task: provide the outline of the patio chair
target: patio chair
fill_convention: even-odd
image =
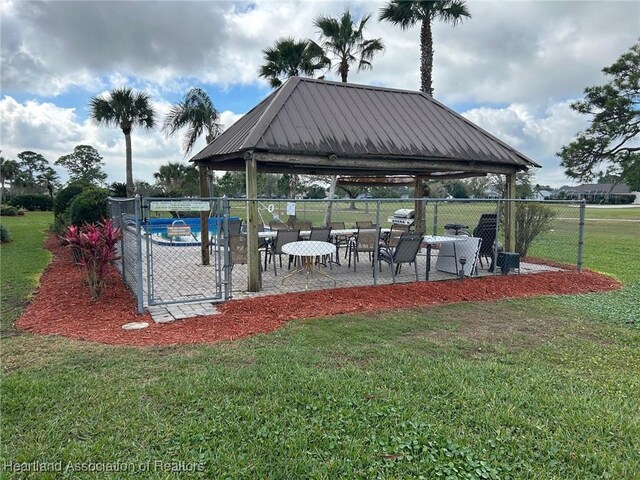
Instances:
[[[353,255],[354,272],[355,272],[360,253],[368,253],[369,257],[369,261],[373,264],[374,253],[378,247],[377,238],[379,238],[379,228],[371,227],[366,227],[364,228],[359,228],[349,245],[349,261],[348,265],[350,269],[352,256]]]
[[[312,230],[312,223],[309,221],[295,221],[291,226],[291,230],[308,231]]]
[[[369,220],[365,220],[367,221],[356,221],[356,227],[360,229],[370,228],[374,228],[374,224]]]
[[[478,224],[473,231],[473,237],[477,237],[482,239],[478,255],[481,267],[484,267],[482,260],[483,257],[493,260],[494,255],[494,250],[496,247],[497,213],[483,213],[480,218]]]
[[[269,223],[269,227],[271,231],[284,230],[289,230],[289,225],[285,223],[278,221],[272,221]]]
[[[331,228],[325,228],[321,227],[317,228],[312,227],[310,233],[308,240],[311,241],[330,242]],[[326,266],[326,261],[328,256],[330,255],[326,255],[322,257],[321,263]],[[331,260],[329,260],[329,265],[331,269]],[[318,258],[316,258],[316,263],[318,263]]]
[[[396,248],[402,235],[410,231],[410,226],[408,225],[392,224],[390,232],[388,234],[386,242],[387,246],[392,250]]]
[[[345,246],[345,259],[347,256],[348,251],[348,246],[351,235],[345,235],[333,235],[333,242],[336,247],[336,264],[340,265],[339,260],[339,252],[340,246]],[[330,226],[332,230],[343,230],[346,228],[344,222],[330,222],[329,226]]]
[[[241,233],[242,225],[242,220],[240,219],[229,219],[228,222],[228,231],[229,235],[238,235]]]
[[[269,261],[273,261],[274,273],[277,277],[277,271],[276,266],[275,255],[279,255],[280,268],[282,268],[282,246],[299,240],[299,230],[278,230],[276,236],[269,249]],[[292,259],[290,257],[288,268],[290,268]],[[265,258],[265,270],[266,268],[267,261]]]
[[[247,264],[247,236],[240,234],[229,235],[229,246],[230,260],[232,267],[236,264]]]
[[[380,266],[382,261],[387,262],[390,266],[393,284],[395,281],[395,277],[400,271],[402,263],[413,263],[415,269],[416,281],[418,281],[418,269],[416,259],[417,254],[420,249],[423,237],[422,232],[407,232],[402,234],[394,251],[392,251],[388,248],[381,249],[378,257]]]

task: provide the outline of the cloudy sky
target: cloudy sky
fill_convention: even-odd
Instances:
[[[184,2],[13,1],[0,0],[1,56],[1,155],[11,159],[24,150],[40,151],[51,163],[80,144],[91,144],[104,156],[110,181],[124,181],[124,137],[119,130],[96,126],[87,118],[89,98],[120,86],[129,86],[150,92],[160,123],[173,102],[178,102],[190,86],[205,88],[222,114],[222,122],[228,127],[271,91],[267,83],[256,76],[263,50],[281,36],[317,38],[312,19],[320,13],[337,16],[347,8],[357,15],[373,12],[367,31],[368,37],[382,37],[387,50],[375,60],[373,70],[350,74],[349,81],[409,89],[419,89],[419,29],[404,30],[376,20],[383,2],[368,2],[259,0],[251,2],[214,1]],[[554,154],[587,124],[585,119],[571,111],[568,104],[580,97],[584,87],[603,82],[602,67],[611,64],[640,37],[640,2],[634,1],[468,1],[473,18],[454,28],[435,23],[434,96],[543,165],[536,173],[536,183],[557,185],[568,183]],[[158,166],[169,161],[185,161],[179,137],[167,139],[159,132],[135,131],[133,137],[134,178],[150,181]],[[205,146],[202,139],[195,151]]]

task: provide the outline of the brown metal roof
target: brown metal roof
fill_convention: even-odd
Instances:
[[[420,92],[294,77],[271,94],[190,160],[201,164],[224,169],[224,163],[234,159],[241,160],[247,151],[286,155],[328,157],[353,160],[382,159],[392,172],[395,160],[423,161],[425,166],[430,161],[439,161],[439,167],[430,171],[442,171],[442,164],[448,161],[459,170],[461,163],[509,168],[520,170],[539,165],[532,160],[434,99]]]

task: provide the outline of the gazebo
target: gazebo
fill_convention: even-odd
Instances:
[[[406,182],[409,175],[413,179],[415,198],[423,197],[424,180],[464,178],[492,174],[506,175],[505,198],[514,198],[516,173],[540,165],[454,111],[422,92],[294,77],[272,93],[191,159],[200,169],[200,194],[208,197],[206,170],[246,171],[246,199],[257,199],[257,173],[325,174],[348,176],[344,181],[362,182],[366,185]],[[258,216],[256,202],[247,201],[248,243],[248,291],[259,291]],[[508,201],[506,207],[505,247],[509,250],[512,244],[515,212]],[[424,218],[420,208],[416,208],[416,226],[424,225]],[[208,261],[208,247],[204,237],[202,243],[203,261]]]

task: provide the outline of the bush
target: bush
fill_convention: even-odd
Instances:
[[[109,194],[107,190],[100,188],[91,188],[86,190],[74,198],[69,208],[70,220],[72,225],[80,226],[86,223],[90,224],[97,223],[108,217],[108,198]]]
[[[0,216],[17,216],[18,214],[18,210],[16,207],[12,206],[5,205],[1,205],[0,208]]]
[[[90,185],[83,182],[73,182],[66,187],[59,191],[55,198],[53,205],[53,211],[56,216],[65,214],[70,206],[73,200],[84,191],[92,187]]]
[[[536,237],[550,229],[551,221],[555,216],[554,210],[549,206],[538,203],[520,202],[516,202],[515,246],[515,250],[523,257],[527,255],[528,250]]]
[[[113,225],[112,220],[107,220],[96,225],[87,224],[81,229],[75,226],[70,226],[64,240],[71,246],[74,259],[78,264],[84,267],[93,299],[99,298],[105,290],[107,267],[116,257],[116,245],[121,236],[121,230]]]
[[[16,207],[21,207],[29,211],[50,211],[53,207],[53,200],[48,195],[30,194],[26,194],[22,195],[18,195],[12,198],[9,203]]]
[[[0,224],[0,243],[5,243],[11,241],[11,237],[10,233],[8,229],[4,224]]]
[[[21,208],[17,210],[17,215],[20,216],[24,216],[26,214],[27,210]]]

